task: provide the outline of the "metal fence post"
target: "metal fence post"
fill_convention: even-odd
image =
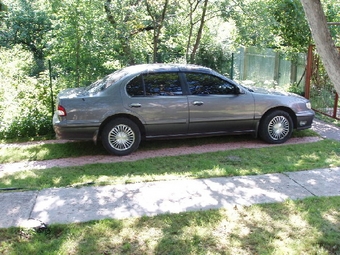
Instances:
[[[50,87],[50,91],[51,103],[51,115],[53,119],[54,111],[54,98],[52,84],[52,73],[51,60],[48,60],[49,71],[50,85],[49,83]]]

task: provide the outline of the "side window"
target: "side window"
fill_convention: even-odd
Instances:
[[[140,96],[144,96],[144,91],[142,77],[143,76],[139,75],[129,82],[126,87],[127,94],[133,97]]]
[[[209,95],[207,94],[221,95],[234,94],[235,92],[235,86],[227,81],[223,80],[218,77],[207,74],[193,73],[187,73],[186,76],[187,82],[189,87],[189,91],[190,91],[192,95]]]
[[[182,95],[182,89],[178,74],[179,73],[156,73],[152,74],[147,74],[143,75],[146,93],[147,96],[167,96]]]

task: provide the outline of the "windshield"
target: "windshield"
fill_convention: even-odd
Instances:
[[[127,74],[123,69],[119,70],[118,70],[113,73],[109,75],[108,75],[102,79],[95,82],[85,88],[85,91],[87,91],[91,93],[96,93],[100,91],[102,91],[108,88],[113,84],[120,80],[122,78]]]
[[[250,92],[256,92],[251,88],[241,84],[239,84],[241,87],[249,91]]]

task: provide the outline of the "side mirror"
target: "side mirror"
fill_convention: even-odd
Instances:
[[[235,94],[245,94],[245,91],[241,88],[237,86],[235,88]]]

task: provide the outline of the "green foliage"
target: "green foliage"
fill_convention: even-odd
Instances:
[[[304,90],[304,86],[300,85],[296,83],[293,83],[292,85],[291,83],[288,89],[289,92],[294,93],[299,95],[304,96],[305,92]]]
[[[58,77],[63,76],[66,78],[65,82],[68,83],[68,87],[77,87],[87,85],[106,73],[110,72],[104,64],[115,59],[114,50],[115,46],[113,45],[114,35],[103,14],[102,5],[102,1],[55,1],[51,8],[51,16],[53,19],[53,30],[54,36],[51,42],[51,49],[50,56],[54,69],[60,70]]]
[[[300,0],[271,0],[268,7],[273,16],[274,20],[274,24],[271,24],[273,33],[276,38],[280,39],[272,45],[287,51],[294,52],[304,52],[309,44],[311,40],[311,36],[310,32]]]
[[[340,4],[338,0],[329,0],[327,1],[322,1],[324,10],[328,22],[339,22],[340,20]],[[338,25],[331,25],[329,26],[332,37],[334,41],[337,46],[340,46],[340,26]]]
[[[4,41],[6,44],[2,46],[20,45],[26,49],[33,53],[34,59],[36,63],[37,68],[34,72],[34,74],[38,74],[39,72],[44,70],[43,62],[44,56],[44,52],[47,47],[47,43],[48,39],[46,36],[51,30],[51,21],[48,16],[46,12],[35,9],[31,2],[29,2],[26,0],[17,0],[19,1],[10,4],[10,10],[5,20],[6,28],[3,33]]]
[[[195,0],[185,1],[169,0],[165,9],[166,0],[147,1],[117,0],[31,0],[3,0],[0,15],[0,50],[2,55],[0,66],[1,78],[0,93],[1,137],[8,137],[41,134],[52,130],[47,124],[50,114],[50,101],[48,87],[47,60],[51,60],[54,89],[55,93],[67,87],[77,87],[86,85],[111,72],[126,65],[156,61],[161,62],[192,62],[210,67],[228,75],[231,69],[230,53],[240,45],[254,45],[258,47],[271,47],[293,53],[304,51],[309,41],[309,32],[299,0],[265,0],[255,1],[237,0],[209,1],[203,19],[204,1]],[[340,7],[336,0],[326,0],[323,5],[329,21],[338,21]],[[339,40],[339,31],[332,27],[334,39]],[[28,130],[16,132],[24,127]],[[202,34],[198,33],[201,27]]]
[[[262,0],[258,1],[240,1],[235,11],[225,14],[228,18],[230,17],[235,20],[237,32],[235,38],[238,43],[247,46],[255,46],[265,48],[274,48],[279,49],[287,53],[292,52],[292,53],[305,52],[310,42],[310,32],[300,0]]]
[[[11,49],[1,48],[0,51],[0,96],[1,101],[0,108],[0,117],[1,121],[0,130],[0,139],[4,139],[22,137],[29,137],[48,134],[52,132],[51,121],[51,111],[50,107],[51,103],[49,96],[48,78],[47,73],[41,73],[38,78],[29,75],[34,67],[34,60],[32,54],[19,46],[16,46]]]
[[[241,44],[245,46],[253,46],[265,48],[274,48],[285,52],[292,55],[301,52],[306,52],[309,45],[312,42],[310,30],[306,20],[304,11],[302,6],[300,0],[265,0],[253,1],[239,0],[234,2],[224,1],[223,16],[226,20],[232,19],[236,25],[235,40],[237,44]],[[340,6],[337,0],[327,0],[322,2],[327,17],[327,21],[339,21]],[[340,30],[339,26],[330,26],[331,32],[336,42],[340,43]]]
[[[195,61],[198,64],[200,64],[211,68],[227,75],[230,74],[231,66],[231,55],[229,51],[222,45],[211,44],[207,44],[203,43],[200,48],[198,55]]]

